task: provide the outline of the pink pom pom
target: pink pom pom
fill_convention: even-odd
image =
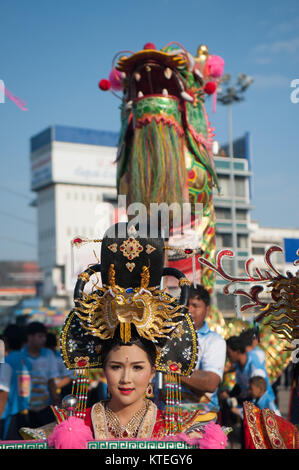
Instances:
[[[220,426],[212,422],[210,422],[204,427],[204,431],[201,436],[195,437],[190,437],[184,433],[180,433],[172,437],[166,436],[163,440],[172,441],[184,441],[190,445],[194,446],[197,445],[201,449],[225,449],[227,442],[227,437]]]
[[[83,420],[79,418],[71,417],[56,426],[51,434],[48,439],[48,443],[50,447],[54,447],[57,449],[85,449],[86,447],[87,441],[92,441],[93,437],[92,433],[89,427],[85,425]]]
[[[201,449],[225,449],[227,442],[227,437],[220,426],[210,421],[205,427],[203,436],[199,443]]]
[[[110,73],[109,76],[109,80],[111,84],[111,88],[116,91],[118,91],[122,90],[121,77],[121,73],[117,70],[114,68],[113,68]]]
[[[212,77],[217,78],[222,76],[225,62],[224,61],[220,56],[213,55],[209,55],[207,59],[206,64],[206,71],[207,75]]]

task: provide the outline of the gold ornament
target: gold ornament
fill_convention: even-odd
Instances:
[[[149,244],[147,244],[146,247],[146,252],[147,254],[151,254],[152,252],[156,250],[157,249]]]
[[[121,424],[116,414],[106,405],[104,410],[107,424],[108,430],[112,436],[119,439],[130,438],[136,438],[138,434],[138,431],[143,420],[148,410],[149,405],[149,401],[147,399],[144,406],[135,413],[135,414],[127,424],[126,426],[122,425]]]
[[[83,293],[83,298],[77,300],[76,315],[80,318],[82,327],[101,339],[108,339],[113,338],[117,326],[121,323],[121,334],[127,341],[130,336],[130,323],[134,324],[139,335],[151,341],[155,341],[159,338],[166,338],[177,324],[175,319],[181,316],[180,310],[181,306],[173,303],[173,298],[157,288],[149,288],[146,290],[139,288],[132,289],[133,292],[128,292],[124,289],[116,285],[112,286],[107,286],[99,287],[96,291],[90,294]],[[146,286],[147,283],[147,270],[144,270],[144,280]]]
[[[117,251],[117,243],[114,243],[110,245],[109,244],[108,249],[114,253],[118,252]]]
[[[90,275],[87,273],[83,272],[78,275],[78,279],[85,280],[83,281],[88,282],[90,279]]]
[[[128,262],[127,264],[126,262],[126,266],[129,271],[132,272],[135,267],[136,266],[134,262],[132,263]]]
[[[135,258],[139,256],[139,255],[143,250],[143,248],[141,244],[135,238],[129,237],[128,239],[124,241],[120,247],[120,251],[122,251],[123,255],[124,256],[128,258],[130,260]]]

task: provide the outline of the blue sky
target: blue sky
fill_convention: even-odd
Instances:
[[[233,131],[235,137],[250,131],[252,142],[252,163],[254,174],[253,219],[266,226],[299,228],[298,182],[299,168],[299,104],[293,104],[290,99],[292,79],[299,79],[299,0],[267,0],[246,2],[215,0],[211,2],[196,0],[152,0],[148,2],[134,0],[107,2],[99,0],[0,0],[0,78],[12,93],[27,102],[28,111],[21,111],[10,99],[0,105],[0,259],[37,259],[37,236],[35,209],[28,205],[35,195],[30,191],[29,138],[54,123],[103,130],[119,131],[119,101],[109,93],[100,92],[97,86],[98,80],[109,76],[113,56],[120,50],[138,51],[147,42],[154,42],[159,49],[171,41],[177,41],[195,55],[199,43],[207,44],[211,53],[222,56],[225,61],[225,71],[235,77],[242,72],[254,77],[255,82],[247,92],[245,101],[233,106]],[[227,142],[227,109],[218,104],[216,113],[212,113],[211,103],[206,103],[211,123],[216,129],[216,140]]]

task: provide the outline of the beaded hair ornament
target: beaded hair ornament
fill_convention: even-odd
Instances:
[[[67,317],[61,333],[61,353],[67,368],[76,369],[80,380],[78,391],[80,403],[86,399],[86,384],[85,375],[89,368],[102,368],[101,351],[104,342],[118,336],[124,344],[130,342],[133,330],[139,337],[150,341],[155,345],[157,353],[156,366],[157,371],[165,373],[167,378],[166,389],[166,414],[169,418],[169,433],[172,434],[174,429],[174,412],[181,416],[180,399],[180,375],[190,376],[196,366],[198,351],[196,333],[192,319],[187,310],[190,282],[179,270],[168,267],[164,268],[165,246],[163,238],[151,238],[138,234],[135,227],[126,223],[119,223],[109,228],[101,241],[101,262],[90,267],[79,275],[74,292],[74,308]],[[180,298],[172,297],[161,286],[163,276],[173,276],[177,278],[180,291]],[[84,291],[85,285],[90,281],[92,276],[96,277],[90,293]],[[74,246],[91,241],[76,238],[73,242]],[[188,250],[186,256],[193,256],[192,250]],[[82,411],[80,416],[84,414],[84,408],[81,404]],[[101,283],[97,275],[101,274]]]

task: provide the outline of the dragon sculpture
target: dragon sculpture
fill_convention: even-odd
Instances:
[[[252,269],[254,258],[249,258],[245,264],[245,276],[235,277],[224,270],[222,263],[224,257],[233,257],[234,253],[230,250],[222,250],[217,253],[215,265],[201,256],[198,261],[213,270],[228,282],[223,288],[223,292],[227,295],[233,294],[243,296],[249,301],[240,308],[241,312],[251,309],[255,309],[255,324],[259,325],[261,345],[266,354],[266,366],[271,382],[275,381],[291,360],[296,366],[299,362],[299,270],[294,274],[288,270],[284,275],[278,271],[271,261],[271,254],[284,251],[278,246],[270,246],[265,255],[265,262],[266,268],[256,267]],[[210,321],[213,329],[226,337],[237,334],[249,327],[248,323],[239,319],[234,319],[226,323],[218,311],[218,316],[214,313]],[[299,266],[299,259],[294,261],[294,266]],[[246,288],[240,288],[241,283]],[[298,365],[296,371],[298,380]],[[235,290],[231,290],[235,285]],[[299,255],[299,249],[296,254]]]
[[[213,95],[215,105],[217,89],[223,72],[224,61],[219,56],[211,55],[205,45],[201,45],[198,49],[196,57],[176,43],[171,43],[159,50],[150,42],[137,52],[121,52],[114,58],[109,80],[103,79],[98,83],[101,90],[122,91],[121,118],[121,126],[117,156],[117,190],[119,195],[126,195],[127,207],[132,203],[142,202],[150,212],[152,203],[166,203],[170,208],[173,203],[178,203],[180,209],[184,203],[191,203],[191,228],[196,231],[198,245],[194,248],[208,260],[213,261],[216,255],[215,236],[215,213],[213,205],[213,186],[218,187],[212,152],[213,134],[205,108],[205,99],[207,95]],[[213,289],[215,275],[212,270],[203,268],[200,281],[211,293]],[[177,262],[182,259],[178,253],[170,254],[168,263],[171,267],[172,257]],[[172,234],[175,219],[178,215],[173,212],[172,225]],[[183,270],[182,265],[175,265]],[[184,225],[184,219],[179,219]]]

